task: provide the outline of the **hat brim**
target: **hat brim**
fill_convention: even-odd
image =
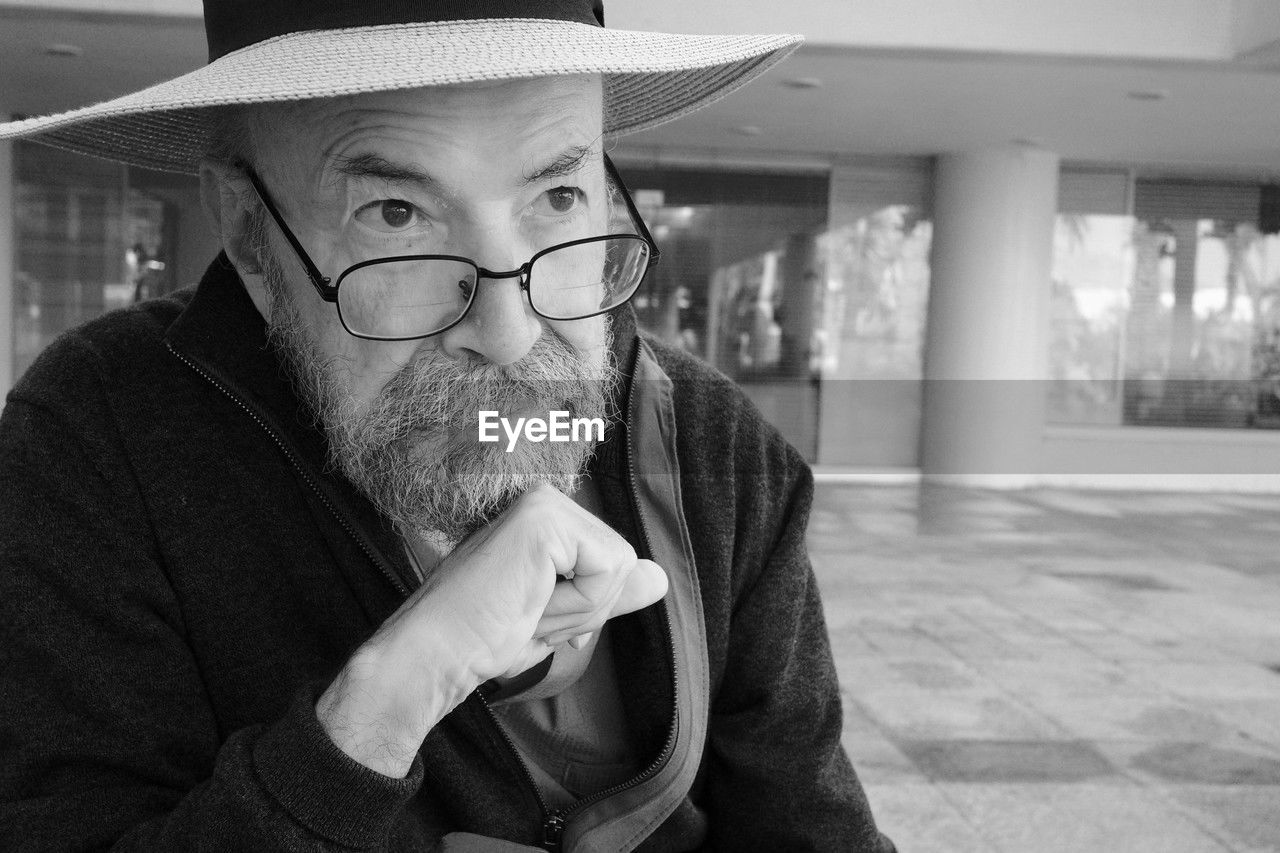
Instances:
[[[605,80],[605,133],[617,136],[650,128],[706,106],[760,75],[799,46],[801,37],[785,35],[703,36],[615,30],[556,20],[504,18],[391,25],[285,34],[233,52],[195,71],[120,98],[75,110],[0,125],[0,139],[27,138],[66,149],[159,170],[195,173],[208,145],[214,110],[231,105],[292,101],[464,83],[579,74],[601,74]]]

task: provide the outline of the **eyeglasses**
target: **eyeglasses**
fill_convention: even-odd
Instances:
[[[365,260],[348,267],[334,280],[321,273],[283,219],[259,178],[250,168],[245,170],[263,205],[297,255],[321,299],[336,304],[340,322],[350,335],[370,340],[395,341],[419,339],[444,332],[461,321],[474,302],[479,280],[517,278],[534,312],[545,319],[561,321],[584,319],[603,314],[629,301],[650,268],[657,264],[660,252],[608,156],[603,157],[607,175],[624,200],[628,214],[639,233],[621,233],[577,239],[541,249],[519,268],[507,271],[487,270],[468,257],[438,254],[393,256]]]

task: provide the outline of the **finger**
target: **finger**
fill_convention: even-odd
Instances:
[[[579,531],[580,537],[575,544],[575,562],[572,567],[573,577],[569,582],[574,590],[594,605],[613,595],[623,582],[617,576],[619,572],[628,573],[636,561],[635,551],[626,540],[592,516]]]
[[[592,613],[604,607],[611,607],[623,590],[635,564],[635,560],[619,560],[609,572],[599,571],[574,572],[574,578],[556,583],[543,611],[544,616],[568,616]]]
[[[647,607],[660,600],[666,595],[669,585],[667,575],[659,565],[650,560],[640,559],[629,574],[623,587],[609,614],[609,618],[625,614]]]
[[[554,635],[568,637],[598,629],[610,616],[616,606],[616,598],[602,602],[600,606],[588,612],[576,612],[554,615],[544,614],[535,627],[533,636],[544,639]]]
[[[567,589],[561,590],[567,583],[558,584],[535,630],[534,636],[547,639],[555,635],[585,631],[588,624],[601,623],[610,618],[644,608],[662,599],[668,590],[667,575],[657,564],[648,560],[638,560],[614,598],[601,602],[599,606],[588,611],[576,609],[580,599]]]
[[[612,608],[610,607],[584,614],[573,614],[547,618],[540,620],[532,636],[537,638],[544,639],[553,635],[562,635],[571,636],[591,630],[593,625],[602,624],[607,619]]]
[[[589,638],[600,630],[604,624],[605,620],[601,619],[588,624],[563,631],[555,632],[546,636],[543,640],[547,645],[554,648],[570,643],[579,637],[585,636]]]
[[[589,643],[594,635],[594,632],[588,632],[571,638],[568,642],[569,646],[576,650],[580,650]]]

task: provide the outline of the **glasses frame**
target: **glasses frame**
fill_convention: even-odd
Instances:
[[[627,303],[639,289],[649,271],[658,263],[660,252],[646,224],[637,209],[629,191],[608,155],[604,153],[603,160],[607,176],[618,188],[631,218],[639,233],[611,234],[579,239],[558,244],[540,250],[521,266],[509,271],[493,271],[480,266],[473,259],[461,256],[438,254],[388,256],[361,261],[343,270],[335,280],[322,274],[285,221],[262,182],[250,166],[242,167],[263,205],[297,256],[316,291],[323,301],[335,304],[339,319],[345,331],[355,337],[375,341],[398,341],[417,340],[444,333],[463,321],[474,303],[481,279],[501,279],[518,278],[520,287],[525,294],[534,313],[546,320],[565,321],[591,318],[609,312]],[[377,264],[429,260],[442,260],[468,264],[476,270],[476,283],[458,317],[446,326],[423,335],[390,337],[369,335],[351,330],[343,316],[338,296],[343,280],[354,271]],[[616,305],[587,314],[568,318],[548,316],[539,311],[529,292],[531,268],[539,258],[561,249],[620,238],[638,239],[648,245],[649,253],[645,268],[630,295]]]

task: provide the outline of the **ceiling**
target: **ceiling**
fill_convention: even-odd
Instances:
[[[115,97],[189,71],[206,61],[206,49],[202,24],[199,18],[146,17],[140,16],[114,20],[101,15],[40,13],[22,9],[0,9],[0,110],[31,115],[59,111]],[[50,45],[71,45],[84,51],[77,57],[47,55],[44,49]]]
[[[1010,144],[1034,144],[1055,151],[1065,159],[1121,164],[1148,164],[1148,171],[1207,170],[1213,172],[1280,173],[1280,73],[1225,63],[1169,63],[936,53],[807,49],[719,105],[670,125],[630,138],[629,144],[661,149],[686,146],[744,151],[795,151],[836,158],[847,155],[928,155]],[[799,78],[822,80],[821,88],[792,89],[782,83]],[[1159,100],[1136,100],[1129,93],[1155,94]],[[743,135],[742,126],[758,128],[759,134]]]
[[[1229,63],[1136,61],[853,48],[807,47],[759,81],[713,107],[669,125],[625,139],[619,152],[660,157],[687,151],[709,160],[743,158],[778,162],[807,157],[814,163],[861,155],[926,155],[1012,143],[1041,145],[1069,160],[1146,165],[1147,170],[1230,173],[1267,178],[1280,173],[1280,73],[1263,67]],[[191,18],[137,17],[122,23],[84,14],[43,15],[27,10],[0,10],[0,108],[13,113],[35,114],[65,109],[124,93],[193,68],[204,62],[204,38],[199,22]],[[75,57],[46,55],[50,44],[77,45],[83,53]],[[798,90],[782,84],[797,78],[814,78],[820,86]],[[1130,92],[1155,93],[1159,100],[1135,100]]]

